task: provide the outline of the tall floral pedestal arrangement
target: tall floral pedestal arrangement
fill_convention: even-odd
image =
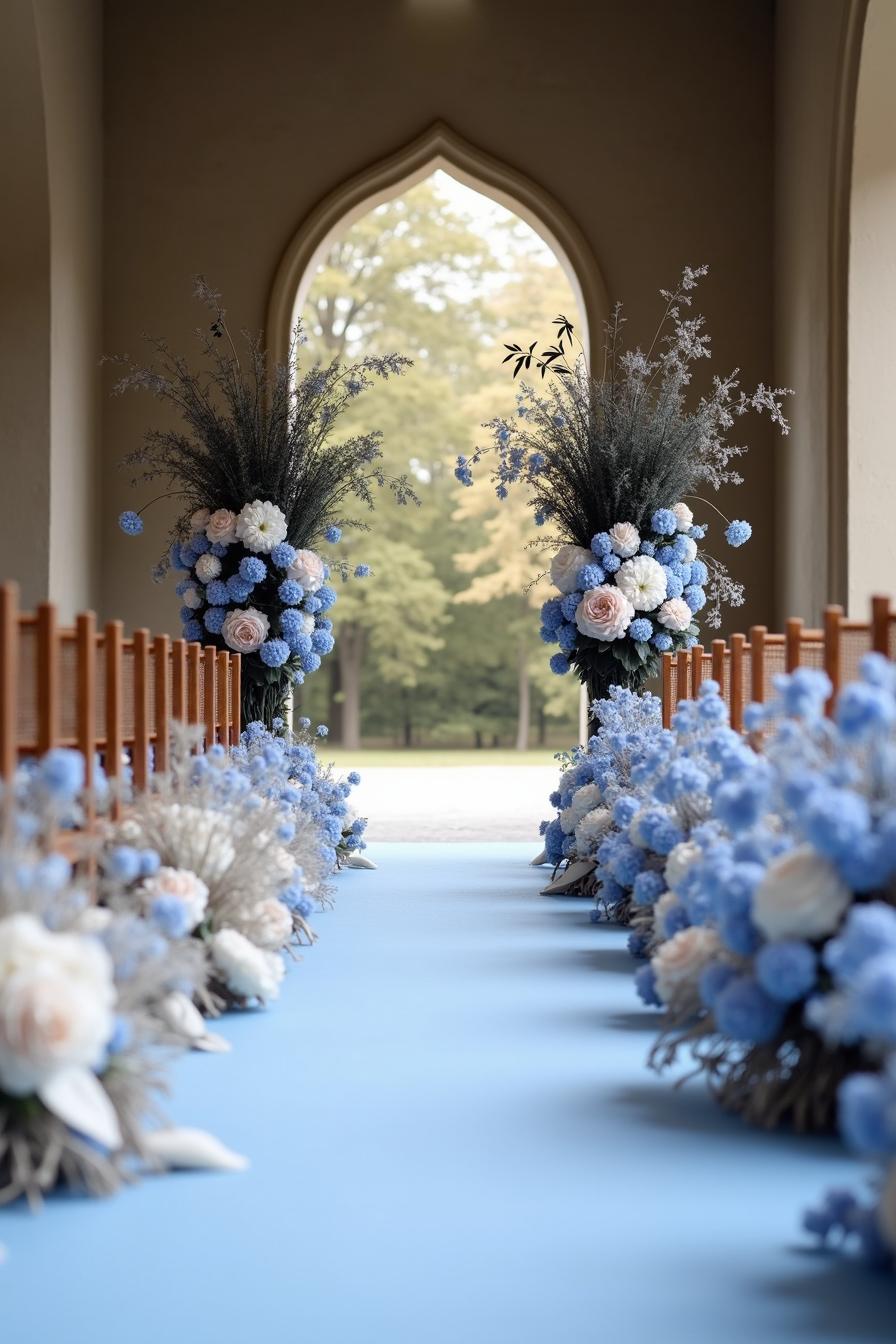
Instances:
[[[270,372],[259,339],[247,337],[243,360],[233,343],[220,297],[199,279],[195,294],[214,314],[208,331],[200,340],[206,368],[198,374],[162,340],[149,340],[155,362],[148,367],[129,363],[115,390],[146,389],[175,407],[185,424],[181,430],[149,430],[142,446],[124,460],[134,470],[133,485],[164,479],[170,488],[158,498],[178,498],[183,504],[167,553],[153,574],[160,581],[170,569],[183,574],[177,585],[184,638],[239,652],[243,658],[243,720],[271,726],[284,716],[291,688],[317,669],[335,644],[329,612],[337,598],[331,577],[350,578],[347,562],[321,553],[321,543],[337,546],[345,526],[357,525],[342,515],[351,499],[373,508],[375,486],[387,487],[402,504],[415,498],[406,477],[388,478],[381,469],[381,436],[375,431],[337,440],[334,429],[343,411],[377,379],[401,374],[411,362],[396,354],[298,370],[301,328],[294,330],[287,362]],[[127,510],[119,518],[121,529],[131,536],[143,532],[142,512]],[[353,576],[363,580],[370,571],[364,564],[355,566]]]
[[[717,558],[701,547],[708,527],[695,523],[691,507],[697,488],[738,484],[742,479],[729,464],[745,450],[727,441],[735,421],[750,411],[765,412],[787,433],[781,402],[786,390],[760,386],[751,394],[741,391],[735,374],[714,378],[711,392],[688,404],[693,363],[710,355],[702,317],[687,315],[692,292],[707,268],[686,268],[676,289],[661,292],[666,306],[649,349],[624,349],[620,306],[608,322],[602,376],[593,378],[569,320],[557,317],[555,341],[539,352],[537,343],[506,346],[515,376],[534,369],[547,391],[521,384],[515,418],[490,421],[492,444],[458,460],[455,474],[462,484],[472,485],[473,469],[488,452],[494,455],[493,479],[500,499],[518,482],[528,486],[536,524],[555,529],[544,545],[552,554],[548,573],[555,592],[542,606],[542,640],[560,646],[549,662],[560,676],[574,669],[587,689],[590,702],[604,700],[614,685],[637,691],[659,670],[661,653],[690,647],[699,640],[698,613],[705,611],[708,625],[719,626],[721,604],[741,605],[744,591]],[[751,535],[749,523],[728,520],[722,516],[729,545],[741,546]]]

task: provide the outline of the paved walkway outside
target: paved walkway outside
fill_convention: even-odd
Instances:
[[[371,767],[361,770],[362,780],[351,799],[358,813],[369,818],[367,837],[369,844],[385,841],[532,841],[534,855],[540,847],[539,822],[550,815],[548,796],[555,787],[559,774],[556,764],[544,766],[484,766],[439,768],[415,767]]]

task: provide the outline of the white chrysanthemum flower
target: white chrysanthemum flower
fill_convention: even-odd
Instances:
[[[695,842],[685,841],[675,845],[668,855],[664,870],[664,876],[666,884],[671,891],[677,892],[685,876],[695,862],[700,859],[702,852],[699,846]]]
[[[602,801],[601,791],[595,783],[584,785],[574,793],[570,806],[561,813],[561,827],[567,835],[574,832],[578,824],[585,816],[589,812],[600,805]]]
[[[666,595],[666,576],[661,565],[651,556],[636,556],[622,564],[616,575],[616,585],[637,611],[653,611],[662,603]]]
[[[182,595],[182,601],[185,606],[193,610],[200,608],[203,604],[204,599],[198,589],[194,586],[189,586]]]
[[[692,620],[692,614],[686,602],[679,598],[669,599],[663,603],[657,615],[658,622],[672,632],[682,632],[688,628]]]
[[[677,528],[679,532],[686,532],[693,526],[693,512],[685,502],[680,502],[672,505],[672,512],[675,516],[676,520]]]
[[[256,553],[270,553],[276,545],[285,540],[287,535],[287,524],[285,516],[278,506],[269,501],[256,500],[244,505],[236,521],[236,535],[247,549]]]
[[[717,957],[721,946],[716,930],[701,926],[693,926],[679,932],[662,944],[652,957],[651,964],[655,975],[657,992],[664,1003],[671,1006],[688,1002],[696,997],[699,977],[703,968]]]
[[[852,902],[852,893],[829,862],[808,845],[802,845],[775,859],[766,871],[753,897],[753,921],[766,938],[773,940],[796,938],[811,941],[827,936],[835,931]]]
[[[634,556],[638,551],[641,539],[637,528],[631,522],[617,522],[608,532],[613,551],[616,555],[624,559]]]
[[[50,932],[33,914],[16,913],[0,921],[0,1087],[12,1096],[26,1096],[38,1091],[63,1070],[93,1070],[100,1062],[113,1030],[116,996],[111,958],[96,937]]]
[[[583,567],[595,563],[595,557],[591,551],[572,544],[567,544],[560,547],[552,559],[550,567],[550,577],[553,584],[561,593],[568,594],[576,591],[578,586],[578,575]]]
[[[281,955],[256,946],[246,937],[235,929],[227,928],[213,934],[209,944],[214,965],[229,991],[240,998],[268,1001],[277,997],[285,969]]]
[[[197,576],[203,583],[207,583],[220,576],[222,568],[220,559],[208,551],[197,558],[195,565],[195,571]]]
[[[593,853],[609,827],[611,823],[611,815],[608,809],[604,807],[596,807],[585,814],[575,827],[575,833],[577,849],[580,856],[584,857]]]

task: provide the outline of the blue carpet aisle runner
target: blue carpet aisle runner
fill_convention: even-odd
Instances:
[[[336,909],[315,919],[322,939],[288,979],[282,1000],[260,1021],[234,1015],[223,1026],[235,1046],[230,1057],[191,1056],[179,1068],[172,1115],[177,1123],[207,1126],[253,1161],[248,1174],[187,1174],[153,1179],[105,1204],[58,1198],[37,1219],[18,1209],[0,1213],[0,1239],[9,1249],[0,1277],[0,1339],[5,1344],[306,1344],[748,1344],[893,1340],[896,1284],[810,1253],[798,1228],[799,1212],[832,1184],[856,1183],[857,1169],[833,1143],[754,1134],[717,1112],[698,1085],[676,1092],[643,1068],[653,1018],[636,1000],[622,932],[592,927],[586,902],[541,898],[527,845],[378,845],[379,871],[343,874]]]

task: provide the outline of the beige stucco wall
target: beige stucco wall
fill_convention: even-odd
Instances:
[[[467,139],[543,184],[579,223],[599,261],[611,296],[625,299],[632,333],[649,334],[657,311],[657,292],[687,263],[709,262],[713,273],[703,295],[719,368],[741,364],[746,382],[772,378],[772,5],[762,0],[611,3],[607,0],[569,0],[550,23],[536,0],[506,0],[439,6],[395,0],[346,0],[326,7],[275,0],[116,1],[105,10],[105,347],[134,352],[141,330],[149,329],[185,346],[201,314],[189,300],[190,277],[201,269],[224,292],[235,323],[260,328],[281,253],[302,219],[327,191],[442,118]],[[105,402],[104,463],[103,609],[159,629],[177,623],[177,602],[170,587],[153,588],[147,572],[164,544],[166,516],[156,508],[143,538],[134,542],[118,534],[113,517],[134,499],[114,464],[159,417],[160,407],[147,397]],[[765,425],[749,422],[748,486],[721,504],[754,521],[754,541],[733,556],[732,570],[749,581],[749,604],[737,624],[771,617],[774,461]]]
[[[18,580],[26,607],[49,597],[58,602],[63,619],[96,600],[98,564],[99,460],[99,328],[101,312],[101,205],[102,163],[100,0],[6,0],[0,15],[0,180],[4,189],[0,223],[0,465],[3,471],[3,526],[0,530],[0,576]]]
[[[849,601],[851,610],[863,610],[871,593],[896,589],[896,534],[892,523],[896,501],[896,380],[893,365],[896,342],[896,85],[892,66],[896,49],[896,5],[890,0],[871,0],[867,15],[857,95],[852,184],[849,292],[849,464],[848,471]]]
[[[46,130],[50,236],[50,495],[49,592],[65,620],[97,600],[101,490],[99,442],[101,322],[102,144],[101,5],[98,0],[35,0],[42,69]]]
[[[846,507],[846,280],[848,260],[849,159],[851,155],[854,72],[851,65],[859,47],[865,0],[779,0],[776,10],[775,106],[776,116],[775,201],[776,377],[798,393],[792,401],[792,434],[778,449],[776,478],[778,582],[776,608],[778,620],[793,614],[815,623],[825,602],[847,600]]]

